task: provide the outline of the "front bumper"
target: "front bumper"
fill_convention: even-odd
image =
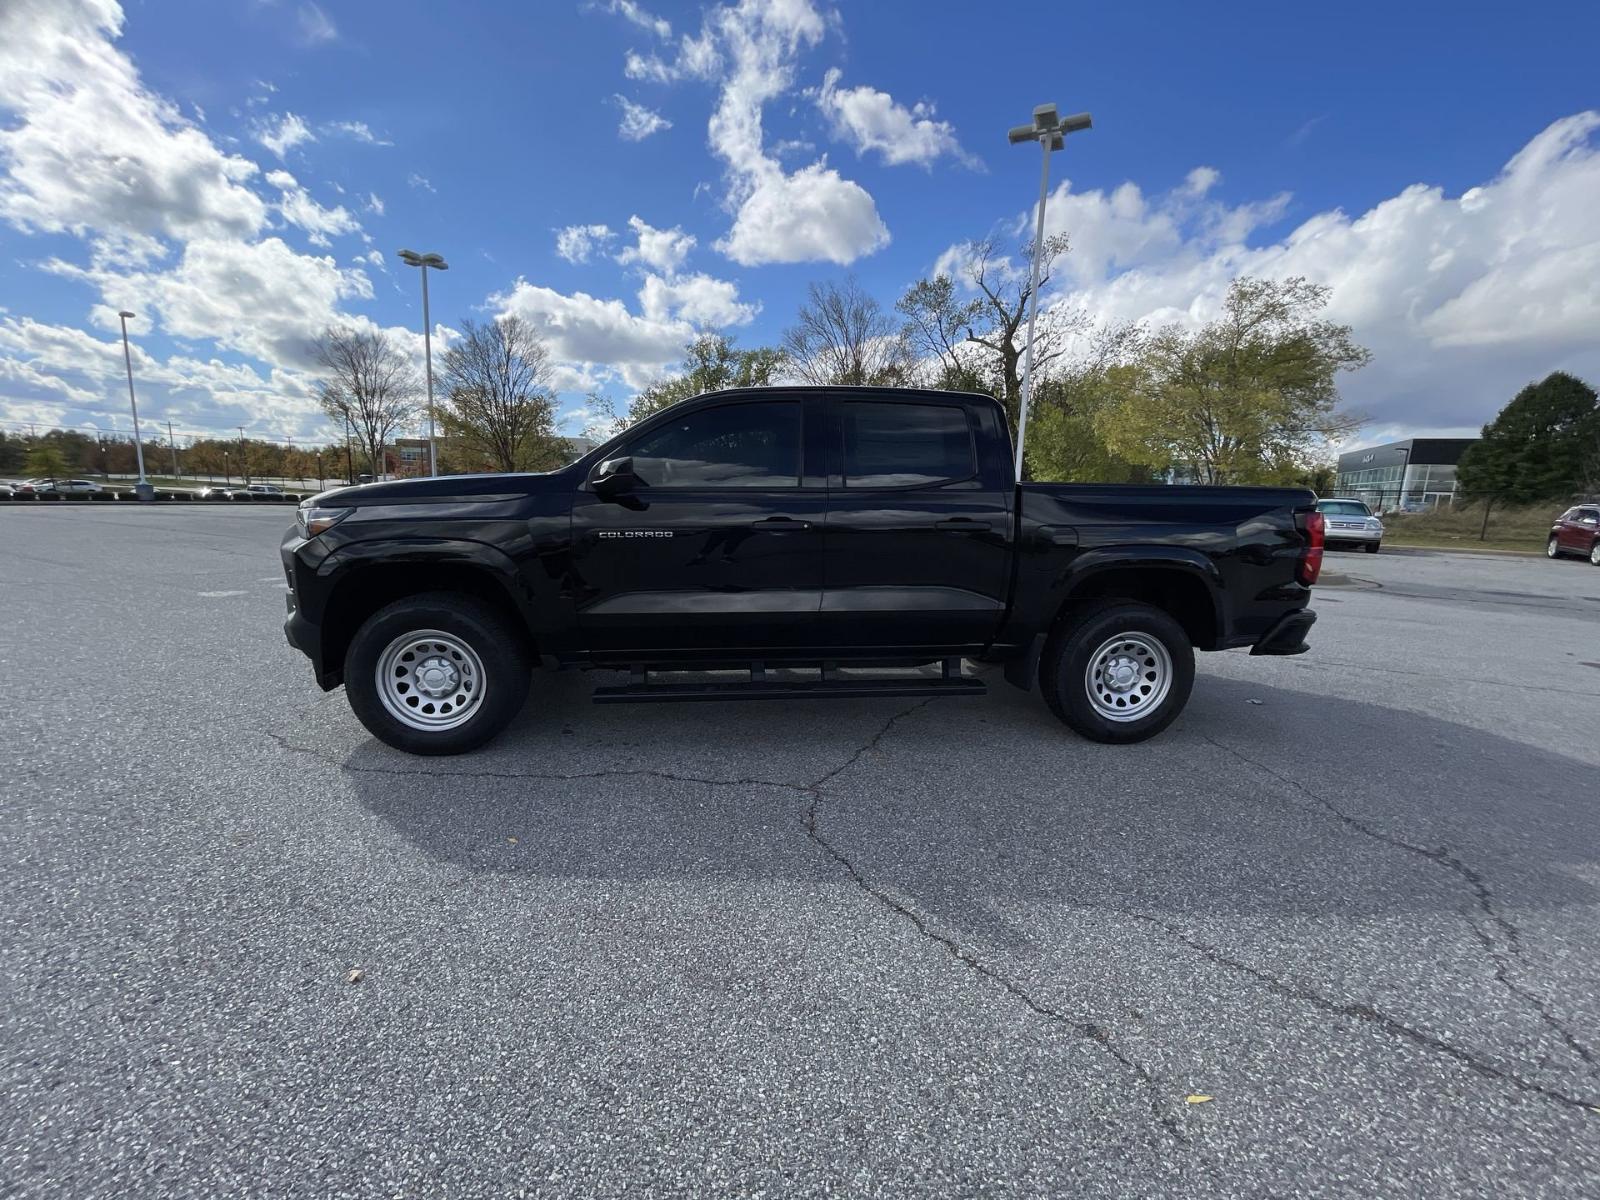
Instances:
[[[1304,639],[1317,618],[1317,614],[1307,607],[1284,614],[1251,648],[1251,655],[1266,655],[1283,656],[1305,653],[1309,648]]]
[[[1325,528],[1324,541],[1329,546],[1337,543],[1368,544],[1381,542],[1384,532],[1382,528],[1372,529],[1362,526],[1341,527],[1329,521]]]

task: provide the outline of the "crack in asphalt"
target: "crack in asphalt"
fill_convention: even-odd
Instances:
[[[1467,924],[1485,951],[1497,982],[1527,1006],[1593,1071],[1598,1064],[1595,1053],[1554,1013],[1548,1002],[1511,977],[1512,964],[1521,956],[1521,932],[1501,911],[1484,876],[1443,846],[1432,848],[1389,834],[1347,813],[1302,782],[1217,739],[1201,734],[1206,742],[1302,793],[1355,832],[1444,868],[1469,885],[1478,912],[1500,935],[1499,941],[1477,919],[1467,918]],[[1585,1100],[1543,1086],[1486,1064],[1462,1050],[1364,1005],[1342,1005],[1322,997],[1319,1006],[1374,1021],[1413,1040],[1429,1045],[1462,1061],[1480,1073],[1504,1080],[1522,1089],[1585,1108],[1600,1110],[1600,1099]],[[1299,995],[1299,989],[1239,963],[1239,969],[1275,984],[1275,989]],[[1158,919],[1129,914],[1166,928]],[[1298,998],[1309,999],[1315,994],[1307,992]],[[1215,959],[1231,965],[1233,960]]]
[[[1174,1115],[1164,1105],[1164,1082],[1115,1044],[1107,1027],[1066,1014],[1036,999],[1020,983],[968,952],[955,940],[932,929],[922,915],[870,881],[855,863],[820,832],[818,810],[825,786],[871,754],[898,723],[933,702],[930,697],[894,714],[844,761],[807,784],[748,777],[731,779],[697,776],[646,768],[567,773],[500,771],[447,771],[344,764],[317,748],[297,744],[284,735],[270,730],[260,731],[283,750],[313,758],[327,766],[356,773],[409,776],[561,781],[619,777],[649,777],[714,786],[766,786],[798,793],[808,800],[799,816],[805,836],[839,866],[856,887],[887,910],[911,925],[922,937],[942,948],[950,957],[1007,992],[1034,1013],[1093,1042],[1106,1051],[1146,1089],[1154,1118],[1176,1141],[1187,1144],[1190,1140]]]
[[[1023,985],[962,947],[958,941],[932,928],[920,913],[868,879],[856,863],[820,831],[818,808],[826,784],[846,772],[875,748],[897,723],[925,707],[931,700],[924,700],[892,716],[845,761],[802,789],[810,796],[799,820],[808,838],[843,870],[858,889],[912,926],[921,937],[938,945],[953,960],[1000,987],[1032,1012],[1096,1044],[1138,1080],[1148,1095],[1152,1115],[1175,1141],[1188,1145],[1190,1138],[1171,1111],[1166,1108],[1164,1082],[1115,1043],[1108,1027],[1064,1013],[1035,998]]]
[[[1469,1051],[1406,1023],[1368,1004],[1335,1001],[1303,985],[1288,982],[1225,953],[1215,946],[1191,937],[1179,927],[1147,914],[1131,910],[1119,910],[1127,917],[1163,930],[1174,939],[1199,953],[1208,961],[1254,979],[1275,994],[1310,1005],[1320,1011],[1363,1021],[1432,1051],[1445,1055],[1480,1075],[1573,1108],[1600,1113],[1600,1097],[1585,1098],[1538,1083],[1484,1061]]]

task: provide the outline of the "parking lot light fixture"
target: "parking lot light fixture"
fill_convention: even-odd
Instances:
[[[1060,117],[1054,103],[1035,107],[1031,123],[1011,128],[1007,137],[1012,145],[1036,140],[1042,148],[1041,180],[1033,251],[1026,341],[1024,351],[1023,377],[1015,452],[1015,475],[1020,484],[1023,476],[1025,434],[1034,377],[1034,343],[1051,153],[1064,147],[1065,135],[1092,128],[1091,115],[1086,112]]]
[[[118,314],[121,325],[122,340],[124,345],[125,363],[134,430],[138,477],[135,492],[140,500],[153,499],[153,490],[146,478],[139,419],[134,389],[127,326],[127,320],[136,316],[133,312],[121,310]]]
[[[407,248],[398,251],[400,259],[407,264],[421,269],[422,279],[423,315],[425,346],[425,366],[427,393],[429,459],[429,472],[432,477],[438,475],[437,464],[433,388],[433,377],[431,365],[431,324],[429,312],[428,269],[445,270],[449,267],[438,253],[420,254]]]

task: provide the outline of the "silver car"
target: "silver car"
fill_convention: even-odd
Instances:
[[[1368,553],[1379,552],[1384,530],[1381,520],[1372,513],[1363,502],[1349,499],[1327,499],[1318,501],[1317,508],[1325,517],[1325,543],[1330,549],[1340,545],[1359,545]]]

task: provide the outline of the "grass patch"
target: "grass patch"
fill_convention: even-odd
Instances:
[[[1486,526],[1483,503],[1473,503],[1451,510],[1442,508],[1424,513],[1384,515],[1385,542],[1391,544],[1467,549],[1498,549],[1542,553],[1552,524],[1565,506],[1556,504],[1521,507],[1491,505]]]

